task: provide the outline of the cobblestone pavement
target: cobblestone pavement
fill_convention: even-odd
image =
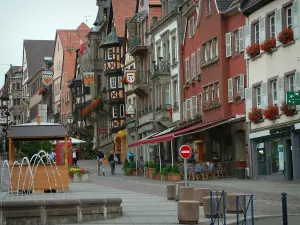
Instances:
[[[206,187],[215,190],[224,190],[228,192],[254,194],[255,203],[254,201],[255,215],[276,215],[281,214],[281,192],[287,192],[288,200],[288,214],[300,214],[300,184],[292,182],[274,182],[258,180],[240,180],[232,178],[227,178],[225,179],[218,179],[206,181],[190,181],[189,183],[194,187]],[[149,194],[155,196],[165,197],[165,185],[171,182],[146,178],[139,176],[123,176],[122,165],[117,165],[116,170],[116,175],[112,177],[109,173],[109,166],[104,167],[107,174],[105,177],[101,176],[96,176],[96,161],[86,160],[88,161],[80,161],[79,164],[83,167],[94,171],[93,183],[108,187],[117,187],[126,190],[130,190],[139,193]]]

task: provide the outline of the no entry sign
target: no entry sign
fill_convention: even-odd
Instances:
[[[190,147],[191,146],[186,145],[182,145],[179,150],[180,155],[183,159],[187,159],[191,157],[192,153],[192,151]]]

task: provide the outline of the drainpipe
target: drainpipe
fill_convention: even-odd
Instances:
[[[183,101],[183,89],[180,84],[182,83],[182,78],[181,74],[182,70],[181,71],[182,65],[181,67],[182,57],[182,53],[183,53],[181,49],[181,45],[183,42],[183,19],[181,9],[181,5],[179,0],[178,2],[179,6],[177,8],[177,14],[178,14],[180,18],[179,19],[179,38],[178,42],[179,46],[178,51],[178,75],[179,73],[178,79],[179,91],[180,99],[179,104],[180,120],[184,119],[182,118],[183,112],[181,112],[183,109],[182,103]]]

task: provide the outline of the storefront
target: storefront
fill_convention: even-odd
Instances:
[[[300,123],[296,124],[290,124],[278,126],[275,126],[271,129],[255,132],[250,133],[249,137],[251,145],[252,167],[252,178],[255,179],[282,180],[300,180]]]

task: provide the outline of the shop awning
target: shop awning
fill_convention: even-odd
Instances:
[[[144,144],[151,144],[163,142],[168,141],[170,141],[177,137],[182,136],[188,135],[192,133],[200,132],[199,128],[202,131],[213,127],[211,125],[217,126],[230,121],[232,118],[231,116],[230,118],[222,119],[205,123],[196,124],[192,126],[179,130],[175,131],[176,127],[169,128],[163,131],[153,135],[147,139],[143,139],[128,145],[128,148],[133,147],[135,147]]]

